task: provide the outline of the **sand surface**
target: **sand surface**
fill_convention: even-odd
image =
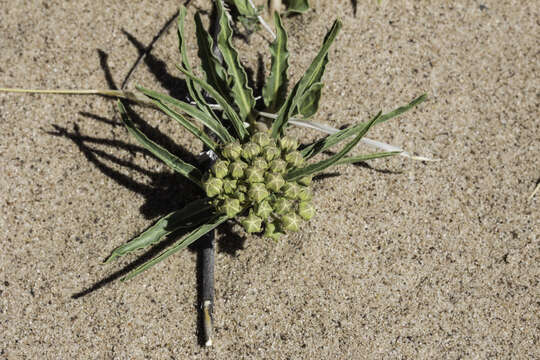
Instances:
[[[333,18],[341,17],[344,27],[331,51],[320,110],[313,120],[337,127],[368,119],[380,110],[389,111],[426,92],[430,99],[410,113],[373,129],[368,137],[402,147],[414,154],[442,159],[433,163],[413,161],[401,157],[371,161],[368,166],[338,166],[314,185],[317,216],[298,233],[289,234],[279,244],[239,232],[220,239],[216,260],[215,344],[210,350],[200,346],[197,334],[197,255],[193,250],[181,252],[127,283],[119,282],[118,271],[138,258],[137,254],[103,265],[106,256],[164,214],[179,207],[194,196],[192,187],[143,150],[121,125],[114,101],[102,97],[0,94],[0,358],[13,359],[478,359],[540,359],[540,196],[527,200],[540,177],[539,64],[539,6],[533,1],[403,1],[312,1],[314,9],[301,17],[287,19],[292,78],[297,79],[310,62]],[[1,0],[0,9],[0,87],[95,89],[119,86],[138,55],[176,11],[179,1],[55,1],[37,2]],[[137,68],[126,88],[133,89],[138,84],[179,95],[184,87],[175,65],[179,60],[174,26],[156,44],[149,58]],[[176,154],[188,157],[202,148],[188,133],[154,110],[136,107],[150,135]],[[260,60],[268,68],[267,35],[262,31],[245,40],[235,39],[243,61],[256,72]],[[189,56],[197,55],[191,18],[196,10],[208,11],[210,1],[192,1],[188,9]],[[292,131],[307,140],[320,136],[316,131]],[[361,145],[356,153],[373,151]]]

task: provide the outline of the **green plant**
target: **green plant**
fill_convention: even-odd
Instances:
[[[186,14],[185,8],[181,8],[178,23],[178,31],[182,61],[177,67],[185,75],[190,95],[195,101],[194,105],[142,87],[137,89],[159,109],[192,133],[217,155],[218,159],[209,172],[183,161],[151,140],[134,125],[120,100],[118,106],[122,119],[128,130],[143,146],[172,169],[184,176],[202,189],[207,197],[188,204],[185,208],[166,215],[137,237],[114,250],[107,261],[160,242],[169,234],[181,229],[191,229],[187,235],[179,239],[159,255],[131,271],[124,279],[131,278],[189,245],[227,220],[237,218],[248,233],[262,233],[269,238],[276,239],[287,230],[294,231],[301,229],[301,221],[310,219],[316,213],[310,201],[312,195],[310,189],[311,177],[333,165],[351,163],[394,155],[399,152],[387,152],[356,156],[347,156],[372,126],[392,118],[410,109],[424,100],[424,94],[409,104],[384,115],[380,112],[368,122],[356,124],[298,149],[298,140],[287,135],[288,122],[295,117],[308,118],[316,114],[323,87],[321,80],[328,62],[328,52],[341,27],[341,22],[337,19],[329,30],[317,55],[290,93],[286,95],[288,62],[287,34],[278,15],[273,18],[278,35],[270,48],[272,56],[271,72],[263,89],[263,101],[256,101],[252,89],[248,86],[246,73],[231,42],[232,30],[221,2],[217,1],[220,30],[216,43],[223,57],[222,64],[212,53],[213,43],[198,14],[195,15],[196,32],[204,80],[195,75],[186,54],[183,26]],[[310,159],[347,139],[351,139],[341,150],[329,158],[308,164]],[[213,137],[200,130],[194,120],[205,126],[212,132]]]

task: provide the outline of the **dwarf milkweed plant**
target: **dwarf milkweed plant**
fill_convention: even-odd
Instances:
[[[154,106],[176,121],[203,143],[214,161],[210,168],[187,163],[151,140],[134,125],[121,101],[118,105],[122,120],[130,133],[149,151],[171,168],[201,188],[205,196],[163,217],[137,237],[114,250],[106,261],[111,261],[121,256],[158,243],[174,232],[182,229],[190,231],[160,254],[132,270],[124,279],[131,278],[189,245],[228,220],[236,219],[248,233],[257,233],[277,241],[286,231],[300,231],[303,222],[311,219],[317,213],[311,201],[313,195],[311,189],[312,177],[333,165],[352,163],[394,155],[398,152],[386,152],[355,156],[348,155],[371,127],[407,111],[425,99],[424,94],[407,105],[386,114],[380,112],[367,122],[355,124],[310,144],[300,145],[299,140],[286,133],[291,119],[308,119],[316,113],[323,89],[322,79],[328,60],[328,52],[342,25],[337,19],[327,33],[319,51],[303,75],[288,94],[288,63],[287,34],[278,14],[274,16],[276,39],[270,46],[271,60],[270,74],[262,90],[262,99],[256,99],[249,85],[245,69],[239,60],[238,53],[232,44],[232,29],[221,1],[216,1],[219,27],[215,44],[221,55],[216,57],[213,39],[204,27],[199,14],[195,14],[196,36],[203,77],[198,77],[191,66],[185,48],[184,25],[186,9],[180,8],[178,23],[179,47],[183,61],[176,67],[184,74],[191,101],[184,101],[141,87],[137,87]],[[341,150],[323,160],[313,162],[312,158],[348,139]],[[200,124],[207,128],[207,132],[200,130]]]

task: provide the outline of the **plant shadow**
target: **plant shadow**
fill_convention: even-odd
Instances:
[[[52,136],[64,137],[74,142],[89,162],[93,164],[97,169],[120,185],[145,197],[145,202],[139,210],[146,219],[156,218],[183,207],[188,201],[205,196],[199,188],[178,174],[167,171],[154,171],[143,168],[134,163],[133,158],[138,152],[153,157],[145,148],[114,139],[94,137],[83,134],[75,123],[72,130],[54,125],[52,130],[46,133]],[[135,63],[143,62],[158,82],[175,98],[187,99],[187,86],[185,81],[170,74],[167,70],[166,63],[150,53],[157,36],[148,47],[126,31],[122,30],[130,43],[138,49],[139,56]],[[170,234],[167,239],[152,247],[134,261],[103,279],[72,295],[73,300],[89,294],[118,279],[162,251],[180,237],[186,234],[186,231]],[[133,121],[143,133],[172,153],[189,163],[196,165],[198,160],[196,156],[177,144],[168,136],[148,124],[131,109],[127,103],[126,110]],[[220,228],[223,234],[220,238],[219,251],[234,256],[238,250],[243,248],[245,237],[235,235],[230,224],[224,223]],[[105,79],[110,89],[118,89],[107,62],[108,54],[98,49],[98,54]],[[80,116],[112,126],[113,128],[124,125],[120,122],[87,112],[79,112]],[[128,152],[130,156],[115,156],[101,149],[105,145]],[[150,178],[150,183],[137,181],[125,173],[136,172]],[[203,241],[192,244],[189,251],[199,251]],[[177,15],[175,14],[160,31],[161,35]],[[123,83],[124,86],[135,67],[133,66]]]

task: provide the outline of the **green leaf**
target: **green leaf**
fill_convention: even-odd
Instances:
[[[148,138],[145,134],[135,127],[135,125],[129,117],[124,106],[121,101],[118,101],[118,106],[123,122],[130,133],[149,151],[168,166],[188,179],[200,187],[203,188],[201,181],[202,176],[200,170],[192,165],[188,164]]]
[[[331,28],[326,35],[320,50],[300,80],[295,86],[296,90],[292,99],[288,99],[279,111],[277,119],[274,122],[272,126],[272,136],[276,137],[283,132],[284,127],[287,125],[287,121],[294,113],[300,99],[306,91],[308,89],[315,83],[320,81],[324,72],[326,64],[328,61],[327,55],[330,47],[338,33],[342,25],[341,20],[336,20]],[[290,98],[292,94],[288,96]]]
[[[306,159],[308,159],[329,148],[362,130],[368,123],[359,123],[317,141],[309,145],[300,151]],[[423,94],[406,105],[398,108],[386,114],[381,115],[377,120],[375,124],[381,123],[399,115],[409,110],[422,102],[426,99],[426,94]]]
[[[314,115],[317,112],[324,84],[320,82],[315,83],[308,89],[306,91],[298,101],[298,112],[302,115],[304,119],[307,119]]]
[[[308,175],[314,174],[323,170],[333,165],[351,151],[361,139],[375,123],[381,114],[380,111],[358,134],[353,140],[349,143],[339,152],[333,156],[327,159],[307,166],[303,168],[297,169],[290,172],[285,176],[288,181],[293,181]]]
[[[374,159],[392,156],[397,155],[401,152],[399,151],[394,151],[390,152],[382,152],[370,154],[361,155],[352,157],[344,157],[339,160],[334,165],[349,164],[356,163]]]
[[[218,91],[223,97],[229,101],[232,101],[230,93],[229,95],[228,76],[226,70],[214,54],[213,49],[213,41],[211,37],[204,27],[201,20],[199,13],[195,13],[196,33],[199,51],[198,50],[198,55],[201,61],[201,65],[206,76],[206,81]]]
[[[237,52],[231,44],[232,30],[227,15],[223,7],[222,1],[216,1],[217,7],[217,13],[219,20],[220,29],[217,40],[219,48],[221,52],[229,74],[233,79],[232,89],[234,100],[240,111],[240,116],[242,121],[252,122],[252,113],[255,103],[252,90],[248,85],[246,72],[239,60]]]
[[[271,73],[262,91],[264,102],[269,112],[273,112],[280,108],[285,101],[288,81],[287,76],[288,62],[287,35],[280,18],[277,12],[274,15],[274,19],[277,37],[270,47],[270,52],[272,56]]]
[[[179,44],[179,49],[182,59],[182,66],[192,73],[192,68],[189,61],[185,44],[184,35],[184,22],[186,15],[186,10],[185,6],[181,6],[179,10],[177,31]],[[190,97],[194,100],[201,110],[208,112],[209,110],[204,99],[204,97],[199,90],[193,83],[190,79],[186,79],[186,83]]]
[[[190,203],[180,210],[172,212],[158,220],[155,224],[127,243],[116,248],[107,259],[104,263],[108,263],[119,257],[154,244],[165,239],[166,235],[183,228],[192,228],[201,222],[199,214],[211,209],[213,207],[205,200],[200,199]],[[188,223],[187,221],[196,217],[195,222]]]
[[[286,4],[287,8],[286,14],[293,13],[303,13],[309,9],[309,5],[308,0],[285,0],[284,3]]]
[[[376,123],[377,124],[384,122],[402,114],[408,111],[414,107],[418,105],[427,99],[427,94],[423,94],[412,101],[408,104],[400,107],[388,113],[384,114],[380,117]]]
[[[123,278],[121,280],[128,280],[139,274],[177,252],[185,248],[224,222],[228,219],[227,215],[220,215],[214,217],[207,223],[199,227],[183,238],[177,241],[169,248],[160,254],[136,268]]]
[[[339,32],[342,26],[342,22],[338,19],[333,24],[331,28],[327,33],[320,50],[312,62],[299,82],[299,96],[303,95],[305,91],[315,83],[320,81],[325,70],[326,65],[328,62],[328,53],[329,49]]]
[[[233,141],[234,139],[223,125],[206,113],[198,109],[194,106],[185,102],[179,100],[168,95],[164,94],[138,86],[136,88],[148,97],[157,101],[162,106],[166,106],[165,103],[171,104],[175,107],[180,109],[190,116],[197,120],[214,132],[224,143]],[[191,129],[186,127],[191,132],[200,138],[200,135],[194,133]],[[196,131],[200,132],[200,130],[195,127]],[[209,140],[208,136],[202,132],[206,137]],[[201,139],[206,144],[208,145],[205,140]],[[184,127],[185,125],[181,122]],[[210,148],[213,147],[209,145]]]
[[[248,133],[244,127],[243,122],[235,111],[232,107],[219,93],[219,92],[206,82],[198,78],[193,74],[187,70],[177,65],[177,68],[202,88],[207,91],[210,96],[221,106],[227,117],[231,122],[236,131],[238,136],[240,140],[243,140]]]

